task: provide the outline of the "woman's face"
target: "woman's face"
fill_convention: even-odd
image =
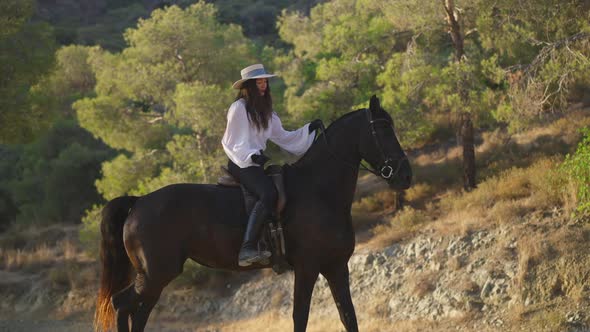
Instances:
[[[256,84],[258,91],[261,96],[265,96],[264,95],[267,88],[267,79],[265,78],[258,78],[260,79],[256,79]]]

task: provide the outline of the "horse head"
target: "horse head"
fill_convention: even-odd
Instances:
[[[386,180],[391,188],[396,189],[406,189],[410,187],[412,176],[412,171],[406,155],[399,142],[395,134],[392,117],[385,111],[381,108],[379,100],[374,94],[370,100],[370,104],[369,108],[365,110],[367,120],[364,126],[365,130],[361,130],[359,149],[362,158],[370,164],[374,170],[374,173]]]

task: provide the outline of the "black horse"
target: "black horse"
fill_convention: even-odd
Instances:
[[[247,218],[241,191],[235,188],[201,184],[174,184],[141,197],[127,196],[115,198],[104,207],[101,227],[102,237],[101,250],[102,272],[95,317],[96,330],[108,330],[116,323],[117,331],[129,331],[129,317],[132,332],[143,331],[151,311],[165,286],[182,272],[184,262],[189,258],[203,265],[219,269],[242,270],[258,268],[262,266],[238,267],[238,255]],[[341,320],[347,331],[358,331],[358,326],[349,288],[349,274],[347,263],[354,250],[355,239],[351,221],[351,207],[361,160],[366,160],[373,168],[373,173],[387,180],[391,188],[405,189],[410,186],[412,174],[408,160],[395,135],[391,117],[381,108],[377,97],[372,96],[369,108],[348,113],[331,124],[297,163],[285,166],[284,173],[288,202],[283,214],[288,262],[293,266],[295,275],[293,319],[295,331],[306,331],[312,291],[319,273],[326,278],[338,308]]]

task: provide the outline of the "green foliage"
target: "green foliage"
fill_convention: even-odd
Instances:
[[[114,97],[106,96],[100,96],[92,99],[88,98],[79,100],[72,105],[77,111],[78,118],[81,126],[88,130],[113,148],[122,149],[129,151],[139,151],[145,149],[152,149],[163,148],[166,140],[171,136],[172,130],[169,126],[158,120],[162,117],[155,112],[143,112],[141,105],[137,105]]]
[[[175,111],[172,118],[177,121],[180,126],[191,128],[194,132],[201,133],[206,136],[212,136],[220,140],[225,128],[226,116],[226,110],[233,101],[233,92],[216,85],[208,85],[198,81],[190,83],[182,83],[178,84],[174,95],[175,106]]]
[[[34,0],[5,0],[0,3],[0,38],[3,38],[12,34],[17,33],[31,16],[33,14],[34,6]]]
[[[277,38],[277,34],[275,21],[281,9],[286,7],[292,3],[292,1],[282,0],[264,0],[252,1],[219,0],[215,1],[208,1],[214,3],[219,10],[219,20],[224,23],[233,23],[241,25],[244,29],[245,35],[251,38],[259,38],[268,43],[276,42]]]
[[[32,109],[51,113],[63,116],[70,117],[74,115],[71,105],[74,101],[80,98],[89,96],[93,94],[96,82],[95,75],[88,61],[96,52],[100,52],[99,47],[89,47],[74,45],[62,47],[55,54],[56,60],[56,65],[50,73],[41,79],[39,83],[32,87],[30,92],[31,104]]]
[[[63,35],[57,35],[58,39],[63,36],[61,40],[67,44],[68,33],[73,34],[70,38],[73,38],[75,43],[86,45],[99,45],[104,48],[110,50],[121,50],[126,45],[122,34],[127,28],[134,25],[138,18],[149,16],[149,10],[142,4],[136,2],[128,5],[107,10],[103,15],[97,13],[98,16],[95,23],[87,26],[84,22],[79,22],[76,27],[63,26]],[[117,1],[119,6],[124,2]]]
[[[455,64],[453,44],[445,30],[449,29],[443,3],[408,0],[391,2],[336,0],[314,7],[309,16],[298,13],[283,12],[279,20],[279,35],[293,46],[292,53],[276,58],[287,84],[286,101],[289,113],[299,120],[308,120],[318,116],[326,120],[331,120],[354,107],[361,105],[373,93],[382,94],[384,107],[393,113],[400,138],[405,145],[418,146],[430,141],[439,126],[450,127],[455,114],[471,113],[476,125],[482,127],[494,126],[496,121],[508,123],[512,130],[523,128],[549,109],[563,109],[566,105],[569,87],[588,77],[588,47],[581,42],[567,44],[544,59],[540,52],[543,48],[582,31],[588,31],[588,5],[582,1],[551,1],[541,4],[535,1],[518,2],[507,0],[493,2],[479,1],[455,1],[466,58]],[[535,84],[525,83],[526,90],[522,91],[521,72],[508,73],[505,67],[530,63],[534,61],[530,68],[537,77]]]
[[[95,140],[85,131],[80,128],[72,121],[59,121],[47,133],[39,137],[34,143],[18,148],[5,148],[6,157],[0,165],[3,171],[0,176],[0,191],[6,199],[0,213],[9,215],[11,221],[22,223],[51,223],[58,222],[75,223],[79,221],[84,211],[100,198],[94,187],[94,180],[98,176],[101,163],[112,155],[110,150]]]
[[[403,143],[411,146],[422,144],[435,131],[435,126],[429,119],[427,115],[432,106],[430,94],[427,88],[428,83],[435,85],[440,74],[440,69],[436,66],[427,64],[420,56],[409,57],[401,53],[393,55],[387,63],[385,70],[377,76],[377,82],[385,88],[382,97],[382,105],[395,115],[395,123],[399,138]]]
[[[130,138],[153,129],[159,132],[162,126],[160,122],[162,114],[175,108],[175,94],[180,98],[180,117],[186,124],[187,107],[193,106],[199,103],[201,109],[211,102],[219,104],[219,96],[204,94],[221,92],[221,86],[227,87],[235,75],[250,58],[248,46],[241,35],[240,29],[235,26],[223,26],[216,22],[214,6],[200,3],[183,10],[174,6],[164,10],[155,10],[149,20],[140,20],[138,28],[128,30],[125,35],[129,46],[120,54],[112,55],[105,52],[91,61],[97,76],[97,99],[75,105],[80,118],[89,119],[82,123],[109,144],[132,151],[140,147],[150,148],[151,142],[144,140],[137,141],[131,146],[122,146],[117,135],[126,135]],[[129,126],[110,129],[102,122],[106,112],[113,125],[121,120]],[[165,119],[173,123],[175,114],[170,114]],[[156,141],[162,142],[165,138],[157,135]],[[153,137],[155,133],[149,133],[146,137]],[[227,101],[227,94],[221,101]],[[200,121],[202,118],[190,122]],[[138,126],[133,128],[132,123]]]
[[[577,189],[577,194],[578,204],[577,211],[582,214],[590,214],[590,128],[587,127],[582,130],[584,136],[582,140],[578,145],[575,153],[571,155],[567,155],[562,167],[562,168],[570,177],[573,181]]]
[[[287,128],[321,117],[326,123],[355,108],[365,106],[371,94],[378,94],[384,107],[394,116],[397,133],[404,146],[420,146],[444,135],[448,139],[455,115],[469,112],[478,127],[496,127],[497,121],[507,123],[512,131],[524,128],[551,110],[564,109],[573,96],[569,90],[587,91],[590,68],[588,41],[558,44],[566,38],[590,29],[588,4],[582,0],[537,2],[533,0],[455,1],[463,35],[466,58],[457,64],[442,3],[407,0],[385,2],[376,0],[288,1],[258,0],[252,3],[223,0],[213,4],[188,0],[168,1],[172,6],[148,13],[148,3],[133,0],[101,1],[86,9],[83,2],[67,1],[55,8],[41,1],[35,18],[53,23],[60,43],[102,44],[104,48],[73,45],[56,50],[51,27],[29,19],[35,10],[33,2],[8,0],[0,5],[0,142],[29,142],[58,117],[74,118],[95,137],[119,151],[119,155],[101,165],[102,177],[95,181],[99,162],[113,156],[103,145],[73,129],[55,129],[28,146],[0,146],[0,218],[36,221],[78,218],[80,211],[67,206],[86,207],[101,200],[85,191],[94,181],[102,196],[109,199],[126,194],[144,194],[174,182],[212,182],[224,157],[219,141],[225,126],[226,110],[237,92],[229,87],[244,66],[260,61],[283,79],[272,80],[275,106]],[[76,187],[63,184],[73,180],[85,188],[75,200]],[[275,19],[281,39],[276,40]],[[286,46],[291,48],[275,49],[267,45]]]
[[[590,6],[586,1],[580,0],[563,1],[559,0],[550,0],[541,2],[533,0],[518,1],[510,0],[502,0],[493,2],[481,1],[477,18],[477,26],[483,46],[496,52],[500,55],[500,63],[504,66],[509,65],[530,63],[544,45],[556,40],[562,39],[589,28],[589,14]]]
[[[61,1],[58,6],[49,1],[39,1],[35,15],[35,19],[51,23],[55,28],[56,38],[61,45],[81,44],[88,45],[98,45],[111,50],[119,50],[124,47],[124,41],[122,34],[125,29],[135,24],[138,18],[147,16],[149,12],[148,7],[151,5],[144,1],[134,0],[106,1]]]
[[[32,12],[33,1],[3,1],[0,7],[0,65],[0,143],[12,143],[30,141],[43,129],[48,128],[54,115],[44,109],[34,109],[30,107],[29,89],[50,69],[53,63],[55,46],[51,27],[43,23],[30,23],[29,19]]]
[[[299,120],[309,120],[315,117],[332,120],[349,111],[355,106],[365,103],[377,87],[374,77],[393,51],[391,45],[395,45],[395,37],[391,32],[393,26],[380,14],[378,6],[370,1],[359,2],[347,0],[324,3],[313,8],[308,18],[299,13],[284,12],[279,20],[279,33],[282,38],[293,45],[293,53],[277,58],[277,62],[281,67],[287,87],[285,95],[288,113]]]
[[[156,175],[159,168],[159,163],[162,162],[161,158],[163,157],[161,153],[151,152],[138,152],[129,157],[123,154],[118,155],[115,159],[102,163],[102,172],[103,178],[96,181],[96,187],[106,200],[110,200],[124,195],[137,188],[139,184],[142,180],[148,179]]]
[[[86,252],[95,258],[98,259],[99,254],[101,234],[100,231],[100,225],[102,218],[101,213],[104,206],[100,205],[95,205],[88,209],[82,219],[82,226],[79,232],[79,238],[82,245]]]
[[[208,182],[216,171],[212,170],[220,155],[219,141],[225,128],[225,111],[233,99],[234,90],[230,89],[230,85],[236,78],[241,68],[253,61],[253,49],[244,38],[238,26],[221,24],[216,20],[217,11],[213,5],[201,2],[184,9],[176,6],[155,10],[149,19],[141,19],[136,29],[128,29],[124,36],[129,46],[116,55],[101,51],[94,51],[88,60],[96,76],[96,97],[79,100],[74,105],[80,124],[112,147],[129,151],[102,165],[103,178],[96,181],[97,188],[105,198],[110,199],[130,193],[144,194],[170,183],[183,182]]]

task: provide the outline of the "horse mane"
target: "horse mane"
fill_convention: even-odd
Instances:
[[[327,135],[332,131],[339,127],[343,123],[347,122],[351,118],[359,114],[359,111],[362,111],[366,109],[358,109],[347,113],[341,116],[335,120],[331,122],[325,130],[317,135],[314,141],[310,147],[299,160],[289,166],[296,168],[304,166],[314,158],[312,155],[319,145],[326,143],[322,135]]]

